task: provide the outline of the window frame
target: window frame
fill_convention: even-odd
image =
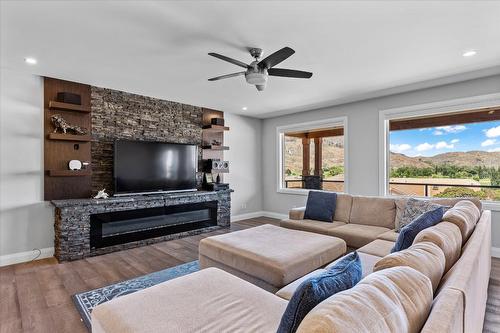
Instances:
[[[312,130],[321,127],[337,127],[342,126],[344,131],[344,189],[344,193],[348,193],[348,175],[349,171],[348,164],[348,120],[346,116],[337,117],[314,121],[297,123],[286,125],[276,127],[276,151],[278,160],[277,167],[276,189],[277,193],[300,195],[307,196],[310,190],[308,189],[292,189],[284,187],[284,175],[283,171],[284,159],[284,133],[290,131]]]
[[[394,197],[388,193],[390,176],[389,178],[390,156],[389,152],[390,142],[390,138],[389,121],[394,120],[416,118],[428,116],[434,116],[449,113],[460,113],[482,108],[493,107],[500,105],[500,93],[489,94],[470,97],[416,105],[404,107],[379,110],[379,196]],[[490,209],[500,211],[500,202],[486,200],[482,200],[484,209]]]

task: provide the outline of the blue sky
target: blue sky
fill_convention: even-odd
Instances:
[[[458,151],[462,152],[474,150],[491,151],[500,151],[500,121],[493,121],[489,122],[447,126],[410,130],[392,131],[390,134],[390,151],[404,154],[408,156],[433,156],[441,153]]]

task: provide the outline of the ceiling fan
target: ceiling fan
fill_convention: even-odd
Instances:
[[[262,91],[265,89],[268,78],[268,76],[277,76],[295,78],[304,78],[308,79],[312,76],[311,72],[280,68],[275,68],[273,67],[285,60],[296,52],[289,47],[285,47],[260,60],[263,54],[263,50],[259,48],[249,48],[250,55],[256,59],[252,63],[248,65],[240,61],[215,53],[208,53],[209,55],[231,63],[246,69],[245,71],[219,76],[208,79],[209,81],[213,81],[244,75],[247,83],[255,85],[258,91]]]

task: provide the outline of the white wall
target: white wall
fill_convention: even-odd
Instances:
[[[379,111],[386,109],[468,97],[500,92],[500,75],[478,79],[379,98],[310,111],[303,112],[264,120],[262,132],[263,136],[263,184],[263,210],[282,214],[286,214],[290,208],[305,205],[306,196],[300,195],[277,193],[277,174],[276,127],[286,125],[341,116],[346,116],[348,120],[348,157],[349,169],[348,180],[350,194],[373,195],[378,195],[379,191],[379,155]],[[500,212],[493,214],[493,220],[494,229],[493,238],[494,246],[500,247]]]
[[[225,145],[229,146],[230,150],[224,153],[225,159],[230,161],[230,173],[224,176],[226,180],[235,191],[232,195],[231,210],[232,216],[243,216],[250,213],[259,212],[262,210],[262,181],[261,158],[262,136],[261,132],[262,126],[262,120],[228,113],[224,114],[226,125],[230,127],[230,131],[225,133]]]
[[[48,203],[43,202],[43,82],[41,78],[33,75],[23,74],[1,69],[0,94],[0,257],[4,264],[15,259],[8,254],[19,253],[22,259],[29,260],[34,258],[36,252],[30,251],[36,248],[44,250],[44,254],[50,253],[53,246],[53,210]]]

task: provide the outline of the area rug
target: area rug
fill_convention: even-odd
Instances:
[[[132,279],[120,282],[96,289],[76,294],[72,296],[73,301],[86,327],[91,331],[91,321],[90,317],[92,309],[98,305],[109,301],[115,298],[135,292],[155,285],[199,270],[199,265],[198,260],[183,264],[178,266],[169,268]]]

